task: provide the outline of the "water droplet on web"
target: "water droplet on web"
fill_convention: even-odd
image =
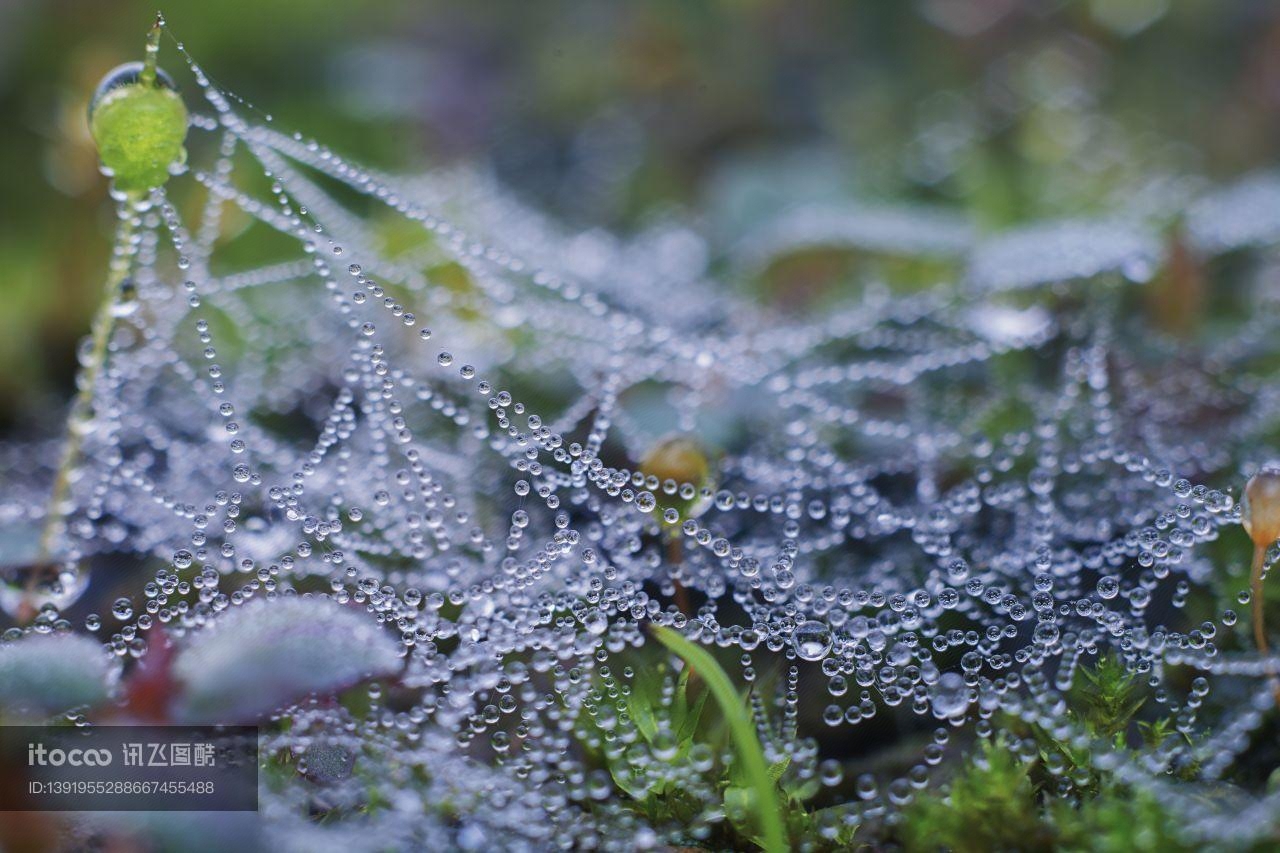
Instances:
[[[607,617],[598,611],[593,611],[584,621],[584,626],[589,633],[596,635],[601,635],[607,630],[608,624]]]
[[[122,622],[130,619],[133,614],[133,605],[131,600],[127,597],[119,597],[114,602],[112,606],[112,614],[115,619]]]
[[[798,657],[804,660],[815,661],[822,659],[830,652],[833,642],[831,632],[826,624],[816,621],[806,621],[796,626],[792,639],[792,645]]]
[[[930,692],[930,698],[934,711],[937,716],[946,718],[958,716],[966,711],[969,705],[969,689],[961,675],[953,672],[942,673]]]

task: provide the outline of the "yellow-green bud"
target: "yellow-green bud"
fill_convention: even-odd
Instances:
[[[708,501],[702,496],[702,490],[710,484],[710,464],[706,453],[695,440],[687,436],[675,435],[662,439],[649,450],[640,463],[639,470],[647,477],[655,477],[659,482],[654,492],[659,513],[664,515],[667,509],[674,509],[681,519],[695,517],[705,510]],[[668,494],[665,488],[669,480],[675,482],[677,490],[675,494]],[[686,488],[683,495],[679,488],[683,485],[691,485],[695,491],[691,496]]]
[[[128,193],[141,193],[163,185],[169,177],[174,166],[186,163],[184,143],[188,128],[188,113],[170,78],[156,68],[152,82],[144,79],[144,63],[134,62],[116,67],[104,77],[92,100],[89,111],[90,130],[97,146],[104,173],[112,177],[117,190]]]
[[[1246,484],[1242,504],[1241,521],[1246,531],[1257,546],[1265,548],[1280,539],[1280,468],[1267,467],[1257,472]]]

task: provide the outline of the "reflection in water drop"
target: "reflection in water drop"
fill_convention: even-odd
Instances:
[[[796,627],[792,642],[797,655],[804,660],[815,661],[822,659],[832,649],[832,637],[830,629],[823,622],[813,621],[806,621]]]
[[[60,612],[78,600],[88,586],[88,573],[73,563],[61,564],[44,563],[16,566],[5,566],[0,569],[0,609],[18,621],[26,621],[47,605],[51,605]]]
[[[79,563],[68,561],[59,562],[41,556],[42,527],[38,522],[26,521],[0,527],[0,609],[16,620],[26,622],[48,604],[61,611],[79,599],[88,586],[88,571]]]

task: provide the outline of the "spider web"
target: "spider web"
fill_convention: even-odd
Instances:
[[[1266,264],[1232,294],[1246,320],[1192,348],[1152,327],[1133,304],[1172,249],[1153,219],[1049,223],[985,238],[945,211],[855,206],[788,209],[718,259],[698,231],[674,220],[635,238],[570,231],[516,201],[483,169],[447,168],[408,178],[370,171],[315,141],[287,133],[220,88],[184,53],[209,112],[192,118],[193,167],[141,203],[118,202],[131,285],[118,296],[109,359],[95,386],[60,545],[73,563],[117,551],[165,562],[134,631],[158,622],[181,639],[245,600],[316,590],[361,605],[407,640],[407,685],[424,689],[403,725],[372,726],[362,738],[386,766],[445,762],[449,796],[509,797],[526,811],[477,810],[490,838],[630,838],[632,818],[617,812],[585,822],[573,784],[536,794],[538,782],[579,772],[562,722],[604,703],[589,675],[645,639],[644,622],[669,623],[700,642],[741,649],[752,670],[778,669],[778,687],[754,698],[771,755],[792,754],[813,773],[815,727],[945,729],[986,734],[1001,711],[1090,744],[1061,704],[1080,668],[1108,650],[1159,689],[1157,700],[1195,742],[1168,740],[1114,771],[1131,784],[1158,787],[1167,769],[1199,761],[1203,780],[1225,775],[1270,701],[1265,661],[1231,641],[1232,611],[1196,622],[1185,605],[1215,574],[1241,516],[1229,489],[1268,459],[1280,400],[1270,373],[1280,317]],[[816,248],[946,263],[954,275],[913,291],[872,282],[813,311],[787,311],[739,286],[777,259]],[[1186,241],[1204,259],[1250,250],[1269,258],[1279,235],[1276,178],[1265,175],[1187,201]],[[56,447],[4,447],[11,482],[2,513],[13,531],[38,527]],[[639,459],[672,431],[714,447],[712,483],[661,483],[639,471]],[[1205,837],[1264,831],[1275,819],[1275,796],[1250,801],[1248,822],[1169,790]],[[517,676],[523,757],[505,763],[490,738],[498,685]],[[850,818],[865,821],[929,777],[936,762],[873,780]],[[707,510],[664,529],[660,501],[683,485],[701,491]],[[445,830],[419,817],[383,818],[384,839],[422,842]],[[306,798],[291,792],[271,819],[300,833]],[[340,712],[309,711],[294,722],[334,730]]]

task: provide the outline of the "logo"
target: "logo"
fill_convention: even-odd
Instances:
[[[49,749],[43,744],[28,743],[28,766],[96,766],[100,767],[111,765],[113,758],[110,749],[82,749],[76,748],[65,750],[59,748]]]

